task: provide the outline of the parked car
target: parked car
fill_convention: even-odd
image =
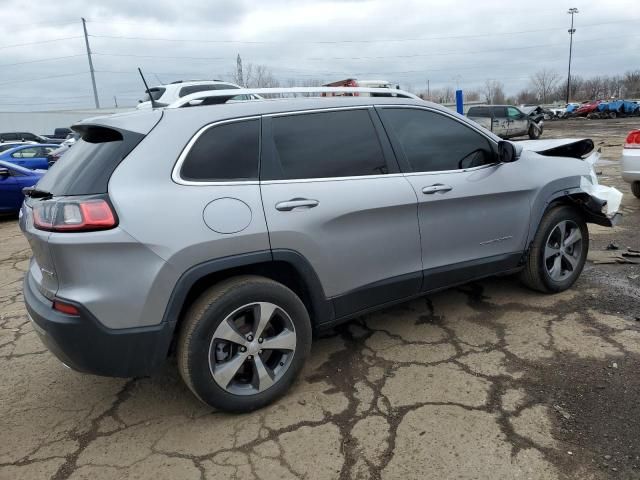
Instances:
[[[30,187],[39,181],[44,172],[36,169],[36,171],[21,167],[11,163],[0,160],[0,213],[14,213],[19,211],[24,199],[22,189],[26,187]]]
[[[468,110],[467,117],[479,124],[500,137],[506,139],[521,136],[528,135],[530,139],[536,139],[540,137],[543,131],[544,125],[543,115],[533,118],[517,107],[506,105],[484,105],[482,106],[473,106]]]
[[[350,78],[325,84],[322,86],[331,87],[349,87],[372,88],[399,89],[398,84],[393,84],[386,80],[361,80]],[[354,93],[352,94],[343,92],[334,94],[338,96],[356,96],[360,95],[365,96],[389,96],[389,92],[383,95],[369,93]]]
[[[164,106],[168,105],[185,96],[198,92],[214,90],[229,90],[243,88],[240,86],[229,82],[225,82],[218,80],[203,80],[199,81],[178,81],[165,85],[150,87],[144,99],[139,101],[137,108],[142,109],[151,108],[151,95],[158,104]],[[235,99],[242,100],[258,99],[260,96],[244,96],[240,95]]]
[[[80,138],[80,134],[74,132],[69,134],[62,144],[60,144],[58,148],[52,151],[47,155],[47,160],[50,167],[52,165],[59,160],[61,156],[65,154],[76,142]]]
[[[54,133],[53,135],[46,135],[46,138],[51,139],[60,140],[64,141],[72,132],[71,129],[67,128],[55,128]]]
[[[29,192],[19,223],[34,252],[23,288],[27,310],[44,344],[68,366],[84,372],[124,377],[150,374],[175,352],[180,373],[195,395],[208,404],[228,411],[249,411],[264,406],[284,394],[297,377],[310,350],[312,333],[374,310],[437,290],[495,274],[519,273],[526,286],[548,294],[569,289],[583,270],[589,244],[588,222],[611,227],[617,220],[618,190],[599,185],[593,169],[593,155],[582,158],[594,146],[591,140],[546,142],[543,155],[535,152],[541,142],[508,143],[466,118],[400,90],[397,97],[378,98],[353,96],[284,99],[272,102],[247,102],[183,108],[192,100],[220,96],[220,92],[201,92],[165,108],[85,120],[74,127],[83,137]],[[297,93],[302,89],[274,89],[273,94]],[[246,96],[262,92],[241,90]]]
[[[58,147],[58,145],[52,144],[38,144],[36,145],[25,145],[13,148],[0,153],[0,160],[12,163],[30,169],[41,169],[46,170],[49,166],[47,156],[49,153]]]
[[[623,150],[621,162],[622,166],[622,176],[625,181],[631,184],[631,188],[634,195],[638,198],[640,198],[640,130],[633,130],[628,135],[625,142]]]
[[[35,142],[10,142],[6,143],[0,143],[0,153],[20,146],[29,145],[33,145],[38,144]]]
[[[572,116],[586,116],[598,110],[598,107],[602,101],[597,99],[596,101],[586,102],[582,103],[579,107],[572,112]]]
[[[8,132],[4,133],[0,133],[0,143],[10,143],[23,142],[46,143],[58,143],[56,142],[52,142],[48,139],[46,137],[28,132]]]

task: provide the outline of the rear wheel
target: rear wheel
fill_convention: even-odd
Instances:
[[[256,276],[244,276],[231,279],[214,286],[201,295],[189,310],[182,326],[178,343],[178,366],[183,379],[196,396],[209,405],[228,411],[239,412],[248,412],[265,406],[284,394],[297,377],[310,350],[311,338],[310,320],[304,304],[293,292],[283,285],[268,279]]]
[[[635,197],[640,198],[640,181],[636,181],[631,184],[631,188],[632,192]]]
[[[570,206],[560,206],[551,209],[544,215],[531,247],[521,279],[526,285],[538,291],[551,293],[560,292],[570,288],[579,276],[584,266],[588,251],[589,236],[586,223],[580,214]]]

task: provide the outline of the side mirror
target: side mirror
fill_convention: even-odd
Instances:
[[[3,178],[10,176],[10,171],[8,168],[0,167],[0,177]]]
[[[498,144],[498,161],[501,163],[509,163],[514,161],[517,159],[515,146],[511,143],[507,141],[500,141]]]

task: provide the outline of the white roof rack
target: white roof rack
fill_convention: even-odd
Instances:
[[[421,100],[418,96],[408,92],[396,89],[384,88],[342,87],[295,87],[291,88],[266,88],[244,89],[222,90],[213,90],[194,93],[183,97],[167,106],[167,108],[178,108],[195,105],[190,102],[211,98],[222,97],[233,97],[241,95],[277,95],[282,96],[296,94],[320,94],[324,93],[328,94],[343,93],[364,93],[379,94],[382,96],[390,96],[415,99]]]

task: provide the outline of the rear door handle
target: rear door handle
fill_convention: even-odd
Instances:
[[[275,208],[280,211],[290,211],[297,208],[304,208],[306,209],[315,207],[320,204],[318,200],[299,198],[295,198],[288,201],[283,201],[276,204]]]
[[[434,194],[438,192],[447,192],[453,189],[450,185],[436,184],[435,185],[424,187],[422,190],[423,194]]]

